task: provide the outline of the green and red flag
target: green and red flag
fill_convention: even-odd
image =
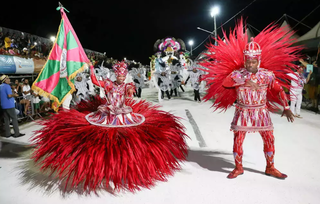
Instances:
[[[48,97],[53,101],[52,108],[57,112],[60,106],[69,94],[72,94],[75,90],[74,83],[74,79],[79,72],[83,72],[88,66],[89,61],[76,34],[65,13],[63,7],[59,7],[62,17],[58,32],[55,41],[48,57],[48,59],[32,86],[32,89],[37,91],[40,95]]]

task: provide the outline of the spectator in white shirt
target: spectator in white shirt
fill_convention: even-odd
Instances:
[[[28,112],[28,108],[30,107],[31,100],[30,102],[31,98],[31,89],[29,84],[28,79],[23,79],[23,85],[22,90],[23,100],[19,103],[24,104],[24,113],[26,116]]]
[[[296,71],[298,72],[287,74],[295,80],[291,80],[290,93],[290,109],[295,117],[302,118],[300,115],[300,113],[302,101],[304,84],[308,83],[308,82],[310,78],[311,72],[309,74],[306,80],[303,75],[303,68],[301,67]]]
[[[39,105],[40,100],[38,92],[34,91],[33,92],[32,96],[33,95],[32,101],[33,99],[33,103],[35,114],[38,114],[40,110],[40,103]]]
[[[42,96],[41,99],[41,101],[39,102],[41,106],[40,111],[41,112],[43,112],[45,109],[45,111],[49,111],[50,109],[50,99],[47,97]]]

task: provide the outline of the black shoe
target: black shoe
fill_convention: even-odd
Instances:
[[[26,134],[21,133],[17,136],[13,135],[14,138],[16,138],[24,136]]]

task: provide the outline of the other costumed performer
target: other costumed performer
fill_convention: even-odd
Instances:
[[[200,93],[199,93],[201,81],[202,70],[198,70],[196,67],[189,67],[192,69],[187,71],[189,71],[189,75],[187,79],[186,80],[184,85],[187,85],[188,80],[190,79],[192,88],[194,89],[194,100],[200,102],[201,102]]]
[[[172,97],[174,91],[174,96],[178,96],[178,93],[177,89],[180,88],[184,93],[184,90],[182,86],[181,86],[183,79],[183,75],[182,77],[181,73],[183,69],[183,68],[178,60],[173,60],[172,64],[170,66],[170,75],[172,87],[171,86],[170,96]]]
[[[128,72],[131,74],[131,75],[134,82],[136,88],[135,93],[135,95],[139,98],[141,98],[142,89],[144,86],[144,70],[141,66],[140,68],[138,63],[137,66],[139,67],[133,67],[131,71]]]
[[[74,83],[75,87],[77,91],[76,93],[77,99],[76,101],[78,102],[82,100],[86,100],[89,96],[89,90],[87,81],[88,81],[86,74],[82,72],[77,74],[76,79]]]
[[[164,94],[165,92],[169,100],[171,97],[169,93],[170,88],[171,90],[172,83],[171,85],[170,74],[170,70],[166,65],[162,58],[157,58],[156,61],[156,68],[154,74],[154,75],[157,80],[157,84],[161,92],[161,99],[164,99]]]
[[[71,187],[76,187],[83,183],[83,189],[90,192],[102,187],[108,188],[112,182],[115,190],[122,190],[127,189],[133,192],[144,187],[149,188],[154,185],[156,181],[165,181],[169,175],[173,175],[174,171],[180,168],[179,161],[185,161],[187,154],[186,136],[183,125],[179,122],[179,118],[167,112],[158,110],[158,106],[154,106],[144,100],[137,102],[131,98],[135,88],[133,83],[125,84],[125,79],[128,72],[125,62],[119,62],[112,66],[117,78],[114,82],[106,78],[102,80],[97,80],[93,66],[90,67],[93,84],[103,87],[106,93],[106,99],[102,99],[98,96],[94,97],[87,101],[81,101],[75,108],[68,111],[61,111],[42,123],[43,128],[35,133],[38,134],[33,138],[36,148],[33,157],[43,171],[49,170],[61,179],[66,179],[66,185],[71,182]]]
[[[269,112],[278,110],[278,103],[284,108],[282,116],[286,116],[289,122],[294,122],[293,115],[288,105],[286,95],[282,87],[290,88],[289,81],[294,79],[287,74],[293,72],[290,68],[297,69],[297,66],[291,62],[298,60],[298,53],[302,47],[293,47],[294,40],[290,39],[294,32],[288,32],[285,29],[274,26],[269,26],[247,44],[248,37],[241,20],[229,36],[224,32],[225,43],[221,38],[217,39],[218,46],[212,45],[208,45],[209,52],[214,54],[208,54],[208,59],[204,62],[200,64],[207,68],[208,73],[204,78],[207,82],[208,86],[208,90],[204,100],[215,99],[213,106],[216,110],[220,109],[225,110],[231,106],[236,100],[235,112],[233,120],[231,124],[231,129],[234,133],[234,145],[233,150],[235,162],[235,168],[228,176],[228,178],[234,178],[244,173],[242,162],[243,150],[242,148],[244,139],[247,132],[259,132],[262,137],[264,144],[264,152],[266,160],[266,167],[265,174],[271,176],[284,180],[288,176],[278,171],[274,166],[274,158],[275,152],[274,143],[273,126]]]

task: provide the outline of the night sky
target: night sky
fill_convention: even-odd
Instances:
[[[119,0],[99,1],[95,0],[85,1],[84,0],[72,1],[60,0],[64,7],[70,11],[67,15],[84,48],[100,52],[106,52],[107,57],[112,57],[120,60],[124,57],[133,60],[138,61],[144,64],[149,64],[149,57],[154,54],[153,45],[157,39],[161,39],[170,36],[184,40],[189,51],[190,48],[187,43],[191,39],[195,40],[194,48],[206,38],[209,34],[196,29],[199,27],[212,31],[214,26],[213,19],[210,15],[210,8],[215,5],[220,6],[220,13],[217,17],[217,28],[252,2],[254,0],[220,0],[216,1],[202,0],[164,0],[160,1],[142,0],[144,1],[135,0],[123,1]],[[61,19],[60,12],[55,9],[58,7],[58,1],[44,1],[32,0],[34,1],[13,2],[9,3],[7,7],[1,9],[2,16],[0,26],[22,31],[43,37],[55,36]],[[301,20],[320,4],[320,0],[257,0],[223,27],[227,30],[233,27],[236,19],[242,16],[247,18],[247,22],[256,28],[261,30],[273,21],[277,21],[284,13],[298,20]],[[302,22],[312,27],[320,21],[320,7]],[[301,35],[307,32],[310,29],[302,25],[298,25],[295,29]],[[205,48],[204,44],[192,52],[195,56]],[[293,27],[297,23],[289,17],[289,24]],[[221,28],[217,33],[221,35]]]

